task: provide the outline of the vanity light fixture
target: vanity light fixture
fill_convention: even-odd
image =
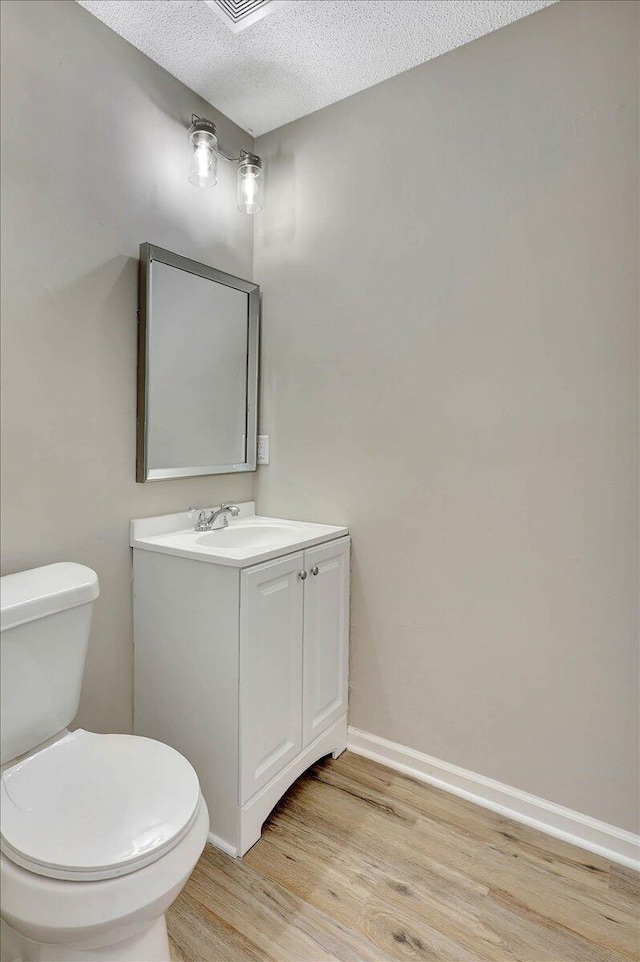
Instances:
[[[262,162],[260,157],[242,149],[238,157],[231,157],[221,149],[218,142],[215,123],[193,114],[188,133],[190,152],[190,162],[189,181],[196,187],[211,187],[217,183],[217,161],[218,155],[229,162],[238,164],[238,208],[242,213],[253,214],[262,210]]]

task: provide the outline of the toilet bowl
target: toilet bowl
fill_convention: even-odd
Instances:
[[[1,761],[0,904],[1,930],[0,959],[4,962],[168,962],[170,957],[164,914],[182,889],[206,843],[209,819],[196,774],[187,760],[168,745],[137,736],[95,734],[79,729],[70,733],[65,727],[76,715],[93,605],[98,595],[97,575],[85,566],[64,563],[0,578],[0,641],[2,697]]]

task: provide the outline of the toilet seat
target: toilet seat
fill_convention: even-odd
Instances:
[[[152,863],[176,846],[191,828],[198,815],[201,797],[197,775],[188,761],[171,747],[151,739],[127,735],[103,735],[77,730],[4,770],[0,788],[2,814],[0,849],[12,861],[34,873],[51,878],[79,881],[93,881],[125,875]]]

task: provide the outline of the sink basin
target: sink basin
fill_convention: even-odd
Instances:
[[[237,522],[236,525],[232,522],[228,527],[216,530],[196,538],[198,544],[206,547],[227,548],[261,548],[289,544],[292,540],[292,532],[290,528],[283,525],[271,524],[256,524]]]
[[[195,560],[241,568],[273,559],[287,553],[305,549],[349,534],[348,529],[336,526],[260,516],[256,516],[254,502],[239,503],[240,517],[231,519],[228,526],[208,532],[196,532],[193,527],[193,519],[187,512],[132,521],[130,543],[134,548],[185,557]]]

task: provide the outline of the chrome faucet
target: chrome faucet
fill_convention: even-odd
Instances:
[[[222,523],[217,528],[223,528],[229,526],[229,517],[237,517],[240,512],[239,507],[235,504],[228,502],[224,502],[216,509],[210,512],[199,506],[192,506],[188,508],[189,513],[198,511],[198,516],[195,526],[195,531],[208,531],[213,530],[215,522],[220,518]]]

